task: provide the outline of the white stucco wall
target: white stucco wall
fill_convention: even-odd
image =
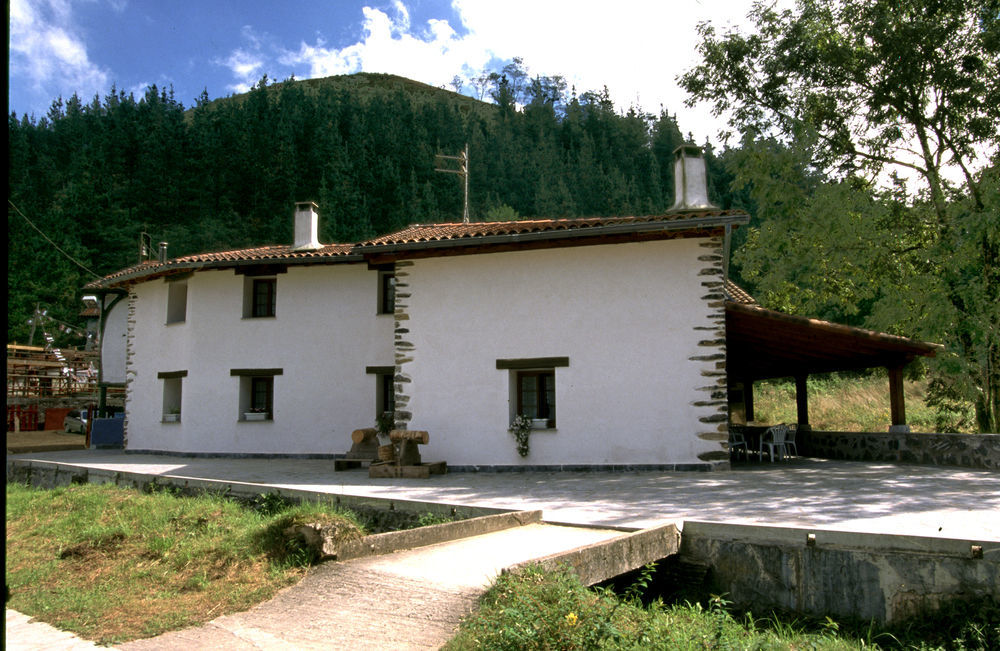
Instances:
[[[675,240],[450,257],[417,260],[405,269],[409,286],[407,340],[413,344],[412,360],[401,368],[412,380],[404,390],[409,392],[410,428],[429,431],[430,443],[421,447],[424,461],[444,460],[453,465],[652,464],[702,464],[698,454],[720,449],[719,443],[704,440],[697,435],[709,427],[698,418],[717,413],[718,408],[693,405],[706,399],[705,386],[713,383],[702,372],[717,372],[716,362],[690,360],[707,352],[697,344],[707,336],[694,328],[709,325],[720,310],[709,305],[699,272],[709,266],[698,258],[709,253],[696,239]],[[557,429],[532,432],[530,456],[518,456],[512,435],[507,431],[511,409],[510,371],[496,369],[496,360],[568,356],[569,367],[555,369]]]
[[[100,343],[101,348],[102,382],[115,384],[125,382],[126,338],[128,300],[120,300],[114,306],[104,317],[105,321],[102,336]],[[106,304],[110,305],[114,297],[110,296],[104,298]]]
[[[244,277],[228,270],[198,272],[188,279],[186,320],[166,325],[167,283],[157,279],[135,286],[135,308],[127,412],[127,449],[207,453],[337,454],[350,450],[352,429],[374,426],[377,376],[365,373],[366,366],[392,366],[392,316],[376,316],[378,274],[363,264],[293,267],[278,275],[275,318],[241,319]],[[231,376],[230,369],[282,368],[274,380],[274,421],[249,422],[239,421],[239,377]],[[180,423],[162,423],[163,383],[157,373],[188,371],[182,382],[182,407]]]

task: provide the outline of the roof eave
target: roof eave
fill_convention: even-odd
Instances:
[[[672,231],[695,230],[733,225],[746,225],[749,221],[749,216],[745,214],[719,215],[679,220],[644,222],[637,222],[530,232],[480,236],[466,236],[454,238],[385,244],[359,245],[354,250],[363,254],[403,252],[428,249],[439,249],[486,245],[525,243],[552,240],[560,240],[609,235],[649,233],[660,231]]]
[[[364,262],[364,257],[359,254],[351,253],[327,256],[299,257],[280,256],[250,260],[218,260],[177,263],[167,262],[162,265],[141,269],[115,277],[107,282],[103,279],[86,284],[84,289],[107,289],[135,282],[183,272],[216,269],[220,269],[279,264],[297,265],[351,263]]]

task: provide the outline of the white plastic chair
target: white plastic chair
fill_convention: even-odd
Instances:
[[[797,427],[788,427],[784,444],[786,452],[789,456],[798,456],[796,443],[795,440],[797,429]]]
[[[771,462],[774,463],[776,453],[780,453],[783,458],[787,452],[785,444],[786,437],[788,433],[788,427],[782,424],[768,428],[761,437],[759,451],[761,461],[763,457],[764,446],[768,446],[769,455]]]
[[[740,454],[740,448],[742,448],[742,454],[748,458],[748,446],[742,432],[736,431],[730,431],[728,442],[730,453]]]

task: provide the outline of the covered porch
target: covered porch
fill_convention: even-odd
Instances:
[[[810,432],[807,380],[811,374],[884,368],[888,371],[888,396],[891,422],[887,424],[890,432],[908,432],[903,385],[903,368],[918,356],[933,357],[939,346],[901,337],[768,310],[747,302],[726,301],[726,318],[727,370],[729,385],[730,422],[744,423],[754,421],[754,382],[767,379],[795,378],[797,426],[799,432]]]

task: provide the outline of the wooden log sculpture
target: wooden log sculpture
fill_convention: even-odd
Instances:
[[[355,429],[351,434],[352,444],[351,450],[344,457],[353,460],[365,460],[372,461],[378,459],[377,447],[378,449],[377,430],[374,428]]]
[[[428,443],[429,439],[428,432],[412,430],[390,430],[389,435],[391,444],[378,450],[386,448],[395,451],[398,445],[398,451],[393,462],[377,462],[369,465],[369,476],[373,478],[426,478],[433,474],[443,474],[447,472],[446,462],[437,462],[423,463],[419,454],[418,445]]]
[[[421,459],[418,447],[418,444],[427,444],[429,440],[428,432],[424,431],[408,430],[392,430],[389,435],[392,442],[399,444],[399,454],[397,459],[399,466],[412,466],[421,464]]]

